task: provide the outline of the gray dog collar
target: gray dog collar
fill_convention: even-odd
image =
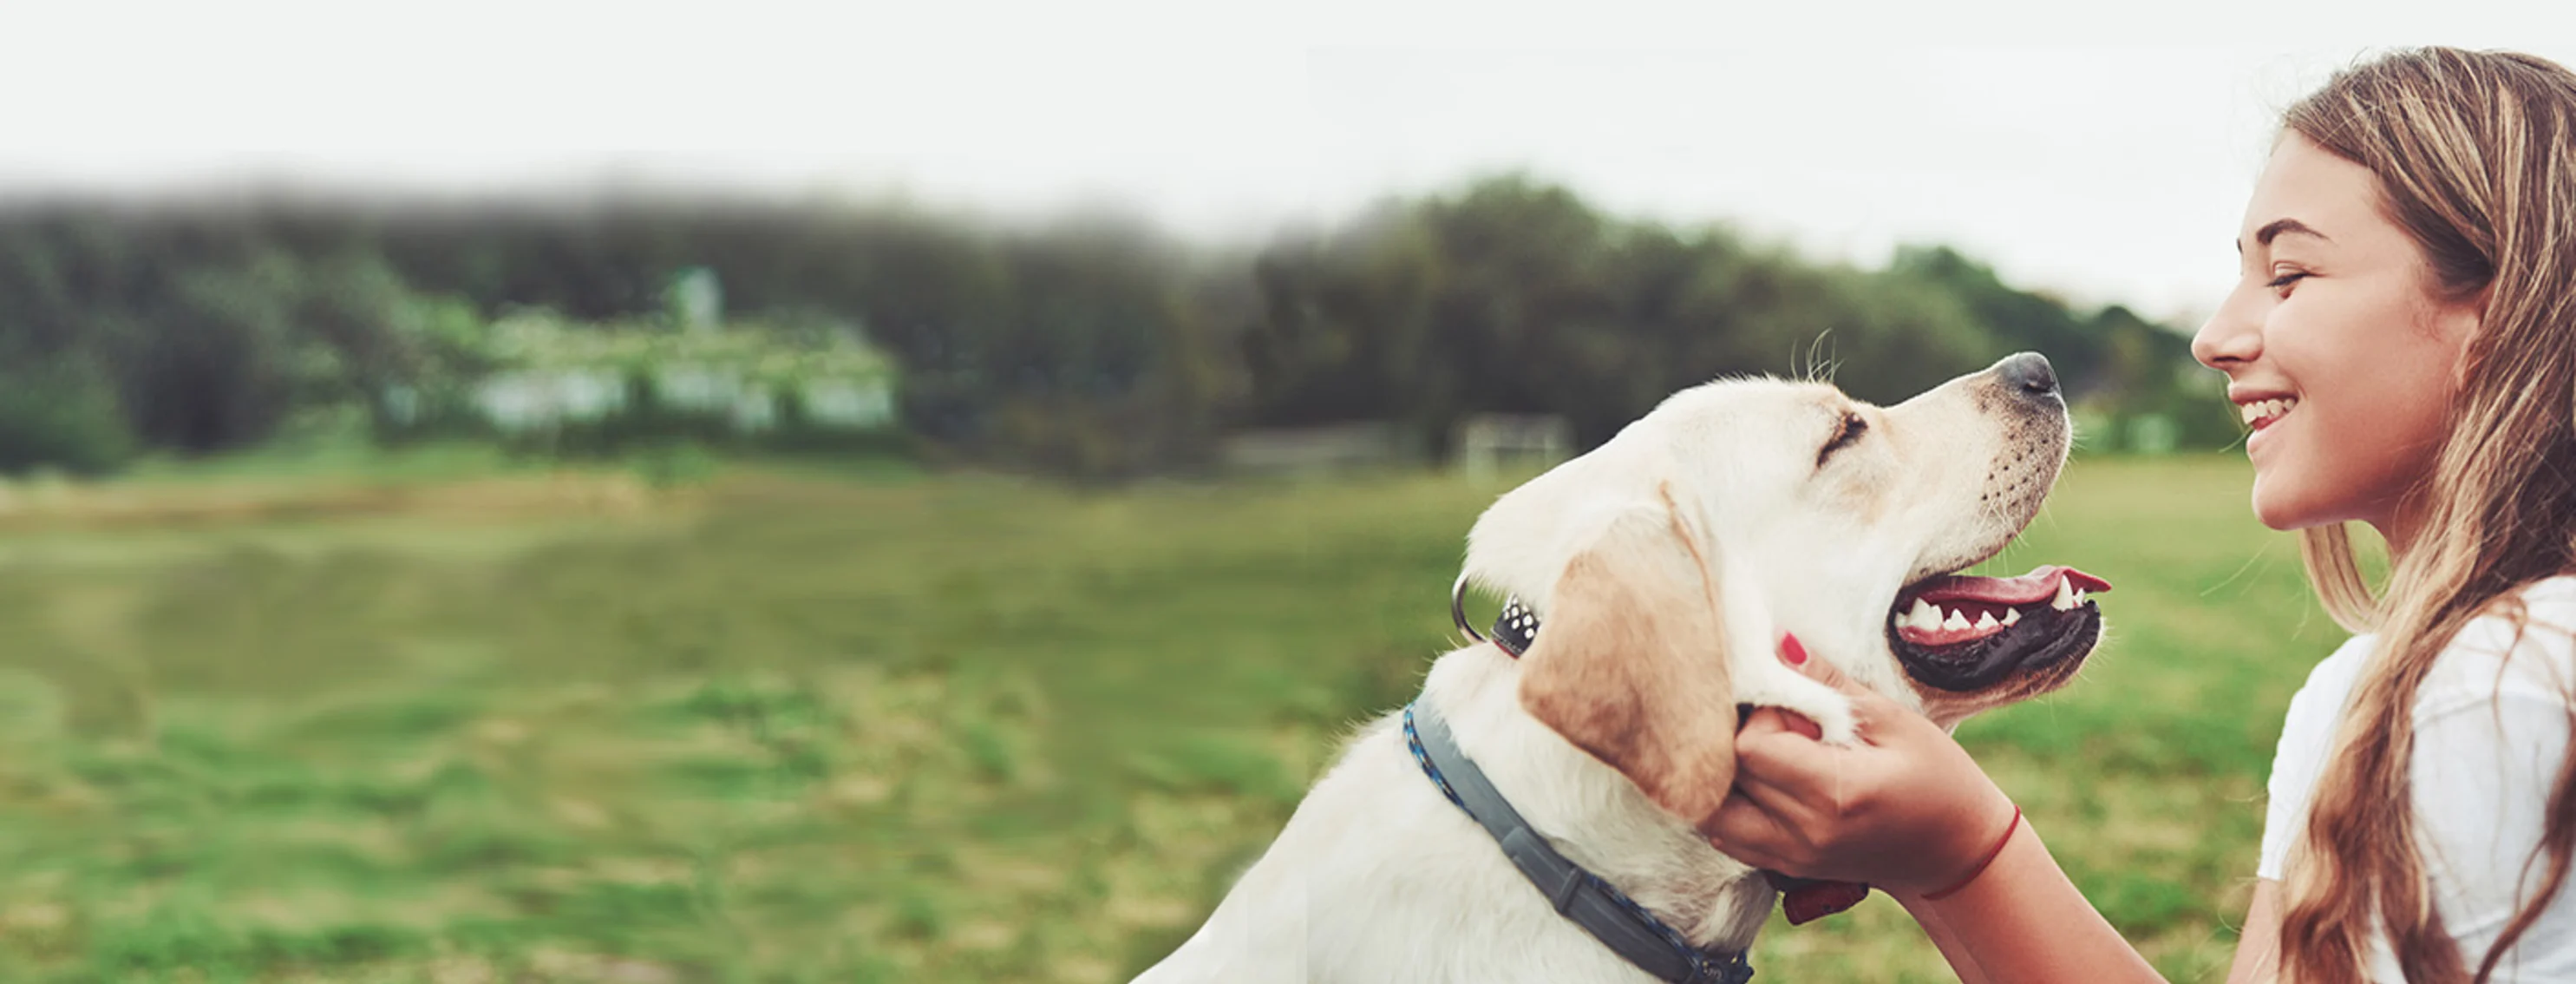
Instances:
[[[1418,700],[1402,712],[1406,742],[1418,764],[1443,794],[1493,837],[1507,857],[1549,901],[1560,915],[1584,929],[1615,953],[1646,972],[1673,984],[1744,984],[1754,976],[1745,951],[1707,951],[1691,946],[1682,935],[1598,876],[1558,853],[1509,803],[1457,744],[1445,721],[1430,702]]]

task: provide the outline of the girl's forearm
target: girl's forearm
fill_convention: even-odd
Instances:
[[[1940,919],[1940,914],[1931,907],[1908,910],[1943,955],[1963,984],[1991,984],[1990,980],[1960,939]]]
[[[1936,902],[1909,895],[1895,896],[1926,930],[1962,979],[1973,984],[2013,984],[2078,980],[2115,984],[2164,981],[2074,887],[2030,825],[2023,822],[1984,871],[1959,890]]]

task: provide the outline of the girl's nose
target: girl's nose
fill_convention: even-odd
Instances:
[[[2196,360],[2206,366],[2224,371],[2234,365],[2249,362],[2259,357],[2261,350],[2260,322],[2241,311],[2242,291],[2231,295],[2192,337],[2191,350]]]

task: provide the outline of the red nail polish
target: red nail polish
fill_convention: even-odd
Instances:
[[[1781,655],[1785,662],[1792,666],[1802,665],[1808,659],[1808,655],[1802,643],[1792,634],[1784,634],[1781,644]]]

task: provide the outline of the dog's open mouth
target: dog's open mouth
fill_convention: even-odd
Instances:
[[[2018,670],[2045,668],[2090,650],[2101,627],[2099,607],[2086,596],[2111,589],[2108,581],[2072,568],[2049,565],[2012,579],[1947,574],[1911,585],[1898,594],[1888,627],[1892,648],[1911,676],[1924,685],[1960,693],[1985,689]]]

